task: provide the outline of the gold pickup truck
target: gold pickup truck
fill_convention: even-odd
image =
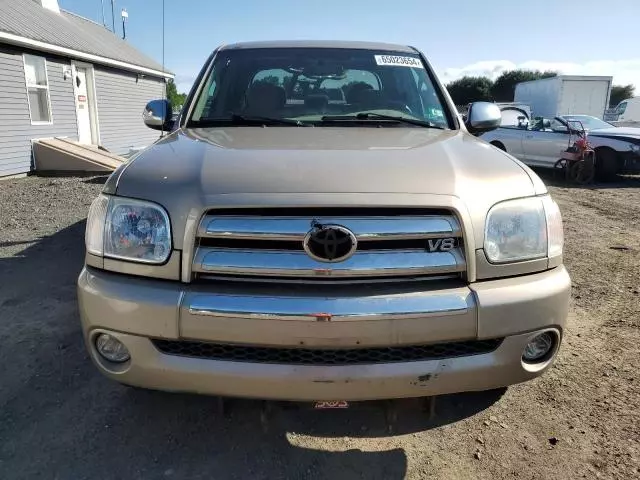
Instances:
[[[78,279],[78,298],[86,346],[98,369],[112,379],[132,386],[226,396],[303,401],[343,401],[428,396],[461,391],[492,389],[531,379],[550,369],[561,343],[568,309],[570,279],[562,263],[563,233],[560,212],[540,179],[524,164],[475,136],[500,125],[499,107],[488,103],[471,104],[464,123],[425,57],[413,47],[362,42],[261,42],[222,46],[211,53],[177,118],[166,100],[150,101],[142,115],[147,126],[169,133],[112,174],[90,208],[86,230],[86,264]]]

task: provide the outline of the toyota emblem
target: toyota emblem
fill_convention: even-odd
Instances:
[[[312,258],[318,261],[325,262],[340,262],[349,258],[355,253],[357,245],[357,240],[354,234],[348,229],[339,225],[320,224],[314,220],[312,223],[312,228],[306,235],[304,239],[303,246],[306,253]]]

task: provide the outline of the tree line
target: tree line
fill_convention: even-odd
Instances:
[[[166,86],[166,93],[167,99],[175,111],[181,108],[185,101],[187,95],[184,93],[178,93],[176,84],[173,79],[169,79]]]
[[[514,101],[515,88],[517,83],[556,76],[558,72],[550,71],[514,70],[504,72],[493,81],[487,77],[481,76],[465,76],[446,85],[448,91],[456,105],[466,105],[475,101],[506,102]],[[612,85],[609,107],[615,107],[620,101],[634,96],[635,85]]]

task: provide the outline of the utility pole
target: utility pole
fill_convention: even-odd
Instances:
[[[121,12],[122,21],[123,35],[122,39],[126,39],[126,30],[125,25],[126,21],[128,18],[128,14],[127,10],[123,8]]]
[[[104,10],[104,0],[101,0],[101,9],[102,17],[103,27],[107,28],[106,27],[105,17]]]
[[[114,0],[111,0],[112,19],[112,30],[114,34],[115,32],[115,21],[114,4]]]

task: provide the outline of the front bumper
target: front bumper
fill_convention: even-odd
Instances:
[[[521,361],[522,350],[534,335],[547,329],[555,329],[561,337],[568,310],[570,281],[565,268],[560,267],[546,272],[514,278],[479,282],[467,286],[435,285],[424,291],[377,293],[358,296],[352,292],[325,294],[303,297],[291,291],[284,295],[260,290],[249,292],[241,284],[242,295],[224,286],[201,286],[138,278],[85,268],[78,279],[80,311],[85,339],[93,360],[104,374],[123,383],[155,389],[244,397],[287,400],[361,400],[423,396],[495,388],[528,380],[542,374],[552,363],[559,345],[545,362],[530,366]],[[505,338],[493,352],[452,358],[357,365],[287,365],[195,358],[164,354],[154,347],[151,339],[189,339],[222,343],[266,346],[270,347],[349,348],[410,345],[479,339]],[[100,332],[107,332],[117,337],[131,352],[131,360],[120,366],[104,361],[95,350],[93,339]]]
[[[621,154],[623,161],[622,169],[620,173],[627,173],[632,174],[640,172],[640,154],[633,152],[629,151]]]

